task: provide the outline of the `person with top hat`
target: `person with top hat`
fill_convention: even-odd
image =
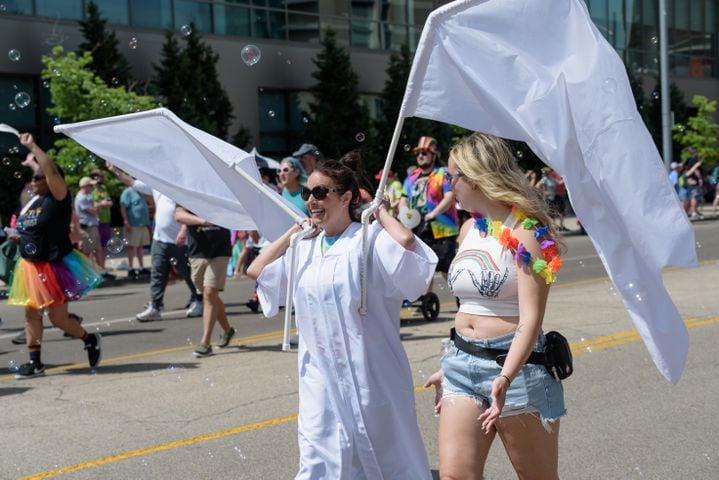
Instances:
[[[439,159],[438,141],[434,138],[429,136],[421,136],[413,152],[416,157],[417,166],[405,180],[399,205],[400,209],[407,208],[417,210],[423,219],[414,230],[415,234],[435,251],[438,257],[437,271],[441,272],[446,281],[449,267],[457,249],[458,221],[458,215],[455,205],[455,196],[446,177],[447,169],[438,165]],[[430,284],[430,293],[433,285]]]

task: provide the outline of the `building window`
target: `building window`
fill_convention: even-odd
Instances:
[[[82,0],[67,0],[60,2],[56,0],[35,0],[36,11],[36,15],[44,17],[79,20],[83,19],[83,4]]]
[[[312,97],[308,92],[261,89],[259,93],[259,119],[260,139],[258,149],[261,153],[279,158],[288,155],[306,141],[304,135],[309,118],[309,103]]]
[[[171,0],[130,0],[131,24],[135,26],[161,29],[172,28],[173,24],[172,15]]]
[[[21,15],[33,15],[33,0],[3,0],[2,5],[4,6],[4,10],[0,13],[6,14]]]
[[[187,0],[174,0],[174,22],[176,28],[193,23],[195,27],[201,32],[212,32],[212,6],[208,3],[204,3]]]
[[[127,1],[107,0],[94,0],[94,3],[97,5],[102,17],[108,20],[109,24],[122,25],[129,25],[129,5]]]

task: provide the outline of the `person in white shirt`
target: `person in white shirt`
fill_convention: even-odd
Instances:
[[[189,307],[186,313],[186,317],[197,317],[202,316],[203,307],[202,302],[202,295],[198,293],[191,279],[187,254],[184,247],[184,238],[179,237],[181,226],[175,219],[175,212],[176,204],[173,200],[123,172],[113,165],[108,163],[107,168],[112,172],[125,184],[146,195],[152,195],[155,203],[155,228],[153,233],[151,249],[151,268],[150,285],[151,301],[145,310],[136,316],[137,320],[141,322],[148,322],[162,319],[160,312],[163,308],[164,293],[166,288],[171,267],[174,266],[184,280],[191,292]]]

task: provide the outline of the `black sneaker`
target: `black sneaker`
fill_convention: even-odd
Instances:
[[[97,367],[100,363],[102,355],[101,352],[101,335],[93,333],[86,336],[84,349],[87,350],[89,366],[92,368]]]
[[[15,375],[15,379],[24,379],[31,378],[44,375],[45,371],[45,366],[41,363],[37,363],[31,362],[21,365]]]
[[[258,300],[251,299],[245,304],[252,312],[257,313],[259,312],[260,308],[260,304]]]

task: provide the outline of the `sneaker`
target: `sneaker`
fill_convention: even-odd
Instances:
[[[247,302],[246,301],[246,305],[253,313],[258,313],[260,309],[260,304],[258,300],[252,299]]]
[[[31,362],[21,365],[15,375],[15,379],[23,379],[35,377],[44,375],[45,371],[45,367],[44,364],[40,363],[37,364],[31,361]]]
[[[87,350],[89,366],[92,368],[97,367],[100,363],[102,355],[101,354],[101,335],[93,333],[86,336],[84,349]]]
[[[193,352],[194,356],[199,358],[203,357],[207,357],[213,355],[212,347],[209,345],[199,344]]]
[[[191,303],[186,313],[186,317],[190,318],[195,317],[201,317],[203,313],[203,302],[196,300]]]
[[[234,328],[230,327],[229,331],[223,333],[220,337],[220,339],[216,346],[219,348],[224,348],[228,346],[231,340],[235,334],[236,332]]]
[[[151,273],[151,271],[149,269],[145,268],[141,268],[139,271],[139,275],[150,275]]]
[[[16,336],[12,338],[11,342],[14,344],[19,345],[25,345],[26,343],[26,339],[25,332],[24,330],[20,332],[16,335]]]
[[[136,319],[140,322],[146,322],[157,321],[161,320],[161,316],[159,310],[150,305],[146,310],[136,315]]]
[[[70,319],[75,321],[79,324],[82,324],[83,320],[83,317],[81,317],[73,313],[69,313],[68,315]],[[63,336],[66,337],[71,338],[71,335],[64,331]]]

